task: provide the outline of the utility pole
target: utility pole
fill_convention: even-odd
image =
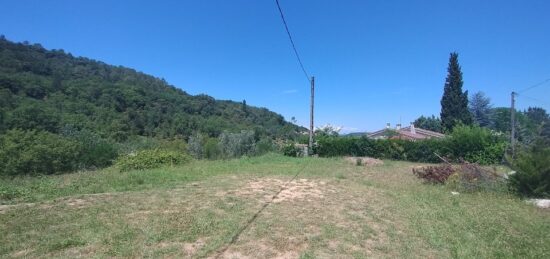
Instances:
[[[310,81],[311,85],[311,91],[310,110],[310,123],[309,140],[308,155],[312,155],[313,153],[313,145],[314,125],[314,82],[315,80],[314,76],[312,76]]]
[[[510,140],[512,151],[512,157],[516,156],[515,155],[515,95],[518,94],[512,91],[511,96],[511,133]]]

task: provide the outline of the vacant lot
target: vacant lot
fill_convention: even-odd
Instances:
[[[423,184],[411,174],[412,163],[385,161],[382,165],[358,166],[343,159],[289,158],[276,155],[227,161],[196,161],[181,167],[121,173],[111,169],[107,170],[36,178],[22,178],[0,181],[2,199],[0,207],[0,257],[174,257],[264,258],[401,257],[435,258],[446,257],[511,257],[550,258],[550,212],[538,209],[510,195],[485,193],[452,195],[447,187]],[[289,182],[297,172],[301,172],[293,181]],[[285,186],[284,190],[274,197]]]

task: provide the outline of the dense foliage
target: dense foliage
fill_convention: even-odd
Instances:
[[[58,172],[63,172],[73,170],[77,168],[79,144],[61,136],[47,132],[37,131],[11,130],[0,136],[0,174],[5,175],[16,175],[23,172],[27,174],[39,174],[37,173],[52,174]]]
[[[451,53],[450,56],[447,76],[444,87],[444,92],[441,101],[441,119],[443,128],[445,132],[451,132],[456,124],[463,124],[469,125],[472,121],[472,117],[468,109],[468,91],[462,92],[462,87],[463,85],[461,68],[458,62],[458,53]]]
[[[254,138],[293,138],[303,129],[284,120],[282,116],[266,109],[249,106],[245,102],[219,101],[207,95],[192,96],[180,89],[170,85],[165,81],[128,68],[113,66],[82,57],[75,57],[61,50],[46,50],[38,44],[13,43],[0,36],[0,134],[3,144],[0,148],[0,160],[4,165],[0,173],[11,175],[63,172],[84,168],[108,167],[119,154],[126,154],[139,150],[155,148],[165,139],[165,144],[184,143],[193,134],[199,132],[210,138],[216,138],[226,132],[239,132],[243,130],[253,130]],[[222,156],[234,156],[225,152],[231,152],[223,149]]]
[[[489,98],[485,96],[484,92],[477,92],[470,98],[469,102],[468,107],[473,119],[474,124],[478,125],[482,127],[486,127],[490,125],[491,108],[491,103]]]
[[[489,98],[483,97],[485,100],[470,100],[470,110],[474,116],[475,124],[481,127],[489,129],[504,134],[509,140],[511,127],[510,122],[510,108],[502,107],[484,109],[492,106],[486,102]],[[549,124],[544,122],[550,120],[550,117],[544,108],[537,107],[530,107],[526,110],[522,111],[520,110],[515,112],[516,118],[516,140],[521,143],[528,144],[532,142]],[[415,127],[434,131],[438,132],[442,132],[442,127],[440,119],[432,115],[431,117],[421,116],[414,121]],[[474,104],[471,102],[478,102],[478,104]],[[477,98],[480,99],[479,95]]]
[[[60,50],[46,50],[38,44],[32,45],[11,42],[2,38],[0,42],[0,113],[1,131],[13,128],[43,130],[58,134],[61,127],[68,124],[80,129],[86,129],[117,141],[124,141],[128,136],[137,135],[166,138],[178,136],[187,138],[194,132],[201,132],[211,136],[217,136],[225,130],[234,131],[254,128],[262,134],[270,136],[288,136],[301,129],[285,120],[282,116],[266,109],[249,106],[245,102],[219,101],[207,95],[192,96],[160,79],[123,67],[116,67],[82,57],[75,57]]]
[[[121,171],[139,170],[157,168],[164,166],[171,166],[183,164],[189,162],[190,160],[189,156],[184,153],[174,151],[158,149],[151,150],[144,150],[140,151],[120,157],[116,162],[116,167]]]
[[[201,134],[195,134],[189,138],[188,147],[188,152],[194,157],[198,159],[227,159],[236,158],[244,156],[252,156],[265,154],[276,150],[274,143],[268,138],[261,138],[254,133],[256,132],[249,130],[244,130],[239,133],[222,132],[218,138],[206,137]]]
[[[360,138],[346,137],[327,137],[318,139],[318,144],[315,149],[317,154],[321,156],[342,156],[346,155],[357,156],[367,156],[377,158],[403,160],[422,162],[442,162],[438,156],[446,157],[454,161],[459,161],[464,160],[484,164],[491,164],[498,163],[502,160],[506,146],[505,140],[501,135],[479,127],[461,126],[457,126],[451,135],[444,139],[413,141],[394,139],[371,139],[364,137]]]
[[[423,129],[430,130],[436,132],[443,133],[443,129],[442,127],[441,120],[433,115],[430,117],[421,116],[418,118],[413,122],[414,126]]]
[[[533,197],[550,198],[550,145],[541,139],[536,141],[533,145],[526,147],[518,153],[516,158],[511,160],[511,166],[517,172],[510,176],[510,184],[513,190],[517,192],[518,194],[529,197]]]

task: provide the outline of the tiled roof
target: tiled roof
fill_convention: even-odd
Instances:
[[[418,139],[439,138],[444,138],[445,136],[446,135],[440,133],[424,129],[418,128],[415,127],[415,133],[411,132],[410,126],[406,126],[408,127],[401,128],[400,130],[393,130],[401,136],[412,139]],[[389,129],[385,129],[379,130],[368,134],[367,136],[372,138],[373,137],[381,136]]]

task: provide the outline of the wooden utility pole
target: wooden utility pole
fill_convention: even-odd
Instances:
[[[311,91],[310,110],[310,123],[309,140],[308,155],[312,155],[313,153],[313,145],[314,125],[314,84],[315,78],[312,76],[310,81],[311,85]]]
[[[514,157],[515,153],[515,97],[516,93],[512,91],[511,96],[511,133],[510,140],[512,151],[512,157]]]

